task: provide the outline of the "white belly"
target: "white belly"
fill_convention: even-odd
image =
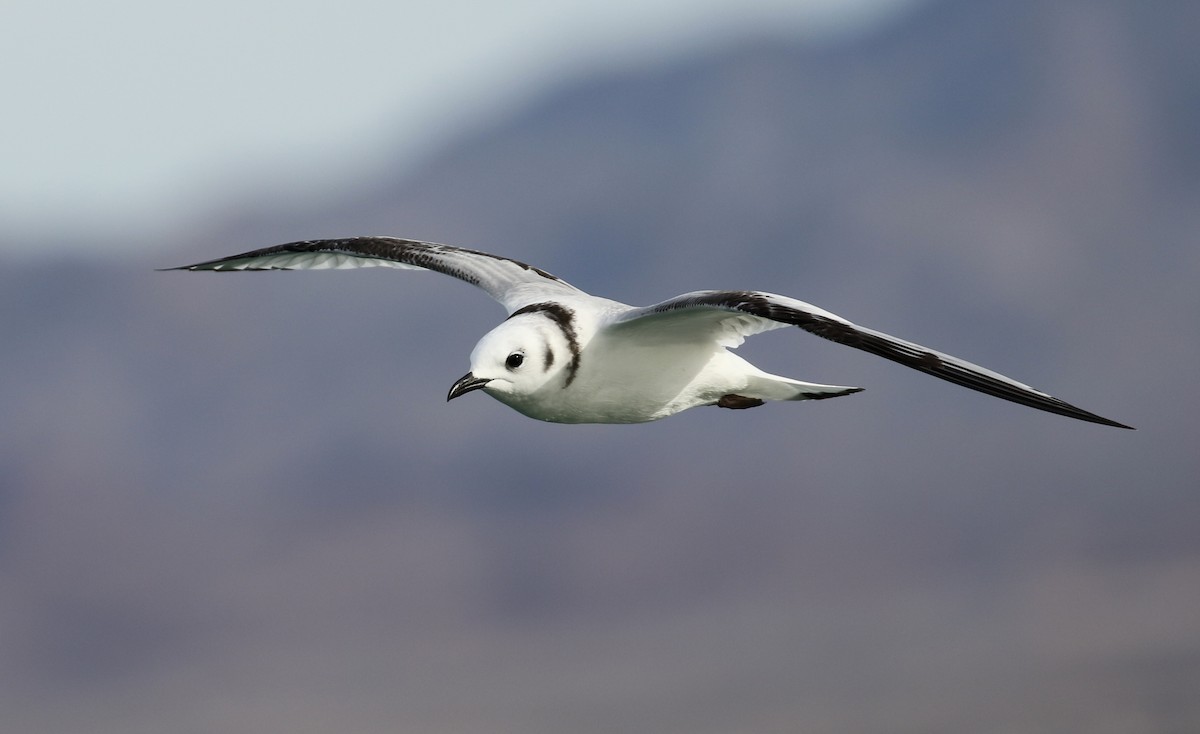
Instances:
[[[723,395],[745,388],[746,376],[755,369],[739,357],[723,349],[672,349],[669,353],[670,359],[664,359],[664,349],[589,350],[583,354],[579,370],[569,385],[554,382],[530,396],[494,395],[499,400],[531,418],[558,423],[637,423],[657,420],[695,406],[713,404]]]

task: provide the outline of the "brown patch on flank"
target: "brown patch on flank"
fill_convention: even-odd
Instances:
[[[732,409],[747,409],[764,405],[765,401],[757,398],[749,397],[733,394],[728,394],[721,397],[716,404],[718,407]]]

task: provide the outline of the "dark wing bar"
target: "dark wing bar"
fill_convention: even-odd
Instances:
[[[544,291],[578,293],[577,289],[547,272],[519,261],[475,250],[434,243],[390,237],[355,237],[351,238],[301,241],[264,248],[218,259],[165,270],[255,271],[272,270],[340,269],[375,267],[430,270],[454,277],[481,288],[512,312],[537,295],[527,295],[524,291]]]
[[[753,291],[704,291],[684,295],[631,313],[622,322],[684,309],[717,309],[750,314],[778,322],[793,325],[826,339],[870,353],[964,387],[1033,408],[1093,423],[1128,429],[1132,427],[1094,414],[1000,374],[953,356],[873,330],[862,327],[822,309],[797,300],[773,294]]]

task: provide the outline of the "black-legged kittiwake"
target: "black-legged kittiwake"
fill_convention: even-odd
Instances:
[[[478,286],[505,306],[509,318],[481,338],[470,355],[471,370],[451,386],[447,400],[479,389],[530,418],[560,423],[635,423],[657,420],[696,406],[751,408],[772,401],[823,399],[857,393],[863,388],[810,383],[766,373],[732,352],[747,336],[792,325],[830,340],[871,353],[971,389],[1037,409],[1103,425],[1131,428],[1087,411],[978,365],[856,324],[808,303],[771,293],[741,290],[693,291],[648,307],[636,307],[588,294],[557,277],[522,262],[470,249],[390,237],[356,237],[289,243],[174,269],[219,271],[329,269],[381,267],[438,271]]]

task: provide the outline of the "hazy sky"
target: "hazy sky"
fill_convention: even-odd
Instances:
[[[40,2],[0,2],[0,86],[4,99],[0,125],[0,224],[1,248],[14,247],[13,239],[32,232],[68,234],[92,227],[147,231],[219,189],[236,198],[236,189],[279,179],[301,188],[314,177],[347,176],[367,165],[366,155],[385,143],[394,155],[416,155],[475,120],[503,113],[549,84],[591,67],[636,63],[654,55],[673,56],[703,43],[762,30],[816,38],[865,28],[917,0],[613,0],[576,3],[536,0],[420,3],[377,0],[209,0],[203,4],[143,0]]]

